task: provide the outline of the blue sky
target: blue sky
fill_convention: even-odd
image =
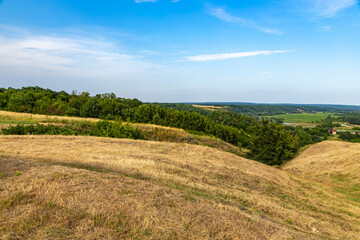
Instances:
[[[196,0],[47,0],[0,0],[0,87],[17,87],[35,85],[53,89],[70,91],[74,89],[93,93],[113,92],[122,97],[138,98],[144,101],[175,102],[206,101],[232,101],[268,103],[315,103],[360,104],[360,4],[355,0],[214,0],[210,1]]]

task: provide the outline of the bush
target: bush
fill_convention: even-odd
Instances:
[[[128,125],[123,125],[122,122],[117,122],[101,121],[95,124],[82,122],[80,123],[71,123],[63,126],[49,125],[43,125],[39,124],[33,125],[21,125],[11,126],[2,130],[3,135],[74,135],[107,137],[118,138],[143,139],[140,131],[132,128]]]
[[[340,139],[346,141],[356,143],[360,143],[360,135],[356,134],[353,134],[349,132],[345,133],[340,133],[339,136]]]
[[[124,125],[120,122],[101,121],[96,123],[96,129],[93,133],[94,136],[98,136],[116,138],[124,138],[139,139],[143,139],[140,130],[135,129],[131,128],[128,124]]]

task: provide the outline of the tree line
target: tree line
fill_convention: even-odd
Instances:
[[[80,93],[74,92],[70,94],[63,91],[58,92],[38,87],[24,87],[20,89],[8,88],[9,89],[0,88],[0,108],[6,110],[18,112],[60,115],[77,116],[83,117],[98,118],[110,120],[123,120],[129,122],[158,124],[159,125],[180,128],[187,130],[202,132],[212,135],[232,144],[247,146],[248,141],[246,136],[242,130],[231,127],[218,124],[200,113],[170,109],[158,105],[150,104],[144,104],[137,99],[132,99],[118,98],[114,93],[100,94],[92,96],[87,92]]]

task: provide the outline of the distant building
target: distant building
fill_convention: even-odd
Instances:
[[[328,129],[328,132],[334,134],[332,135],[336,135],[338,131],[335,129]]]
[[[345,134],[360,135],[360,132],[355,132],[343,130],[338,130],[330,128],[328,128],[328,132],[334,135],[340,134],[341,133]]]

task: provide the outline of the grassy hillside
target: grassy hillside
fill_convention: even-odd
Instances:
[[[334,141],[326,141],[312,146],[303,152],[300,156],[286,164],[283,168],[288,171],[294,172],[294,173],[298,172],[312,180],[324,182],[327,187],[331,190],[345,195],[345,198],[360,206],[360,143],[353,143]],[[357,213],[360,214],[359,210]]]
[[[313,176],[329,177],[333,174],[341,174],[348,175],[354,178],[360,178],[360,144],[337,141],[324,141],[308,148],[298,157],[284,165],[283,169],[294,171],[299,171],[303,174],[307,174]]]
[[[22,122],[31,123],[40,123],[45,122],[43,123],[55,122],[59,123],[60,122],[79,121],[83,121],[96,122],[100,119],[92,118],[71,117],[67,116],[56,116],[39,114],[23,113],[7,111],[0,110],[0,124],[11,124],[11,122],[15,123],[24,123]]]
[[[159,239],[358,239],[360,235],[360,203],[346,197],[347,193],[341,192],[321,182],[324,176],[308,180],[308,175],[291,170],[283,170],[271,167],[212,148],[181,143],[173,143],[88,137],[42,136],[0,136],[0,170],[1,180],[0,203],[0,238],[56,238]]]
[[[220,139],[210,136],[202,136],[189,133],[182,129],[160,126],[159,125],[135,123],[131,123],[130,126],[136,129],[140,130],[145,140],[160,141],[184,143],[199,145],[202,145],[219,149],[239,155],[244,155],[244,149],[242,150]],[[72,122],[97,122],[101,119],[91,118],[86,118],[62,116],[52,116],[39,114],[19,113],[0,110],[0,129],[8,127],[11,125],[22,124],[53,124],[60,125]]]
[[[301,147],[318,142],[326,138],[321,129],[309,130],[298,128],[285,128],[278,124],[270,121],[262,120],[228,111],[208,111],[182,104],[167,104],[163,105],[155,104],[146,104],[136,99],[127,99],[119,97],[112,93],[98,94],[92,96],[87,92],[78,93],[74,91],[70,94],[63,91],[58,92],[38,87],[24,87],[20,89],[9,88],[0,90],[0,109],[14,112],[91,118],[106,120],[126,121],[130,123],[151,124],[174,128],[179,128],[198,135],[213,136],[237,147],[248,148],[247,157],[271,165],[279,165],[293,158]],[[82,135],[88,135],[118,137],[123,136],[140,138],[138,131],[118,124],[101,123],[97,129],[89,134],[88,127],[85,132],[80,129]],[[51,126],[46,127],[42,126],[27,126],[9,130],[6,134],[11,133],[19,134],[36,132],[46,134],[61,133],[77,135],[78,129],[70,126],[55,127]],[[265,105],[259,109],[265,111],[263,115],[275,114],[267,111]],[[214,110],[219,108],[215,106]],[[176,109],[186,110],[181,111]]]

